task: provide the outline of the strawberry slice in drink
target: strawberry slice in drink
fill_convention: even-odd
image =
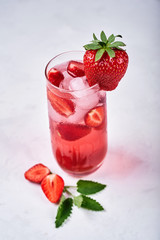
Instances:
[[[54,85],[58,87],[59,87],[60,83],[64,78],[64,76],[60,71],[55,68],[51,68],[48,73],[48,80]]]
[[[55,111],[62,115],[66,117],[68,117],[74,113],[75,111],[74,103],[71,100],[60,97],[55,94],[49,90],[47,90],[47,93],[48,99],[50,102]]]
[[[61,137],[62,138],[69,141],[74,141],[79,139],[87,135],[91,132],[91,128],[87,126],[80,124],[74,124],[64,123],[60,123],[57,127],[58,133]]]
[[[85,75],[84,68],[84,67],[83,63],[75,61],[71,60],[73,61],[70,61],[67,68],[67,72],[73,77],[81,77]]]
[[[85,118],[85,122],[87,126],[93,127],[97,127],[101,126],[104,121],[105,117],[105,111],[103,106],[98,106],[100,107],[96,107],[92,109],[86,114]]]
[[[55,174],[51,174],[46,177],[45,177],[41,183],[41,187],[44,193],[50,202],[54,203],[58,202],[62,194],[64,187],[64,181],[59,175]]]
[[[38,164],[37,164],[32,167],[28,170],[26,171],[24,175],[26,179],[32,182],[38,183],[42,183],[41,182],[46,176],[50,174],[50,169],[49,171],[48,167],[44,166],[44,165],[40,163]]]

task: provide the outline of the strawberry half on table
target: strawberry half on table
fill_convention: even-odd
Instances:
[[[35,165],[26,171],[24,175],[26,179],[32,182],[39,183],[41,183],[44,178],[51,173],[50,169],[44,165],[40,163],[39,163]]]
[[[48,199],[49,201],[53,203],[57,203],[59,200],[62,194],[64,187],[64,180],[58,175],[53,173],[45,177],[41,183],[41,187],[45,195]]]
[[[120,47],[126,46],[123,42],[114,40],[118,37],[122,38],[122,36],[120,35],[111,35],[107,38],[104,32],[102,31],[100,35],[101,39],[102,40],[98,40],[94,33],[93,35],[93,39],[90,44],[84,45],[84,47],[86,51],[83,58],[85,74],[87,78],[89,85],[91,86],[97,83],[101,89],[108,91],[112,91],[113,90],[117,87],[119,82],[122,78],[126,72],[128,65],[128,55],[125,50],[124,50]]]

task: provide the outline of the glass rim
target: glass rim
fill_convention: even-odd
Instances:
[[[72,50],[74,51],[69,51],[63,52],[59,54],[58,54],[51,59],[47,64],[45,68],[45,76],[48,84],[50,85],[57,90],[61,92],[67,93],[71,93],[78,92],[86,91],[96,88],[97,91],[100,90],[99,85],[97,83],[92,86],[82,89],[77,90],[73,90],[63,89],[56,86],[50,82],[47,76],[47,72],[49,64],[53,61],[55,61],[53,60],[59,57],[59,56],[71,53],[83,53],[86,51],[76,50]]]

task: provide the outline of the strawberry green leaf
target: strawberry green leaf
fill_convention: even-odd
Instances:
[[[107,49],[106,47],[106,50],[108,54],[111,58],[115,57],[115,53],[113,49],[112,51],[112,49],[108,47]]]
[[[75,196],[73,200],[74,205],[75,205],[79,208],[80,208],[82,204],[83,198],[80,194],[79,196]]]
[[[120,37],[118,38],[122,38],[122,36],[121,35],[117,35],[111,34],[107,40],[106,34],[105,34],[103,30],[100,35],[100,39],[102,40],[98,40],[95,34],[93,32],[93,39],[90,44],[84,45],[85,50],[97,50],[96,53],[95,58],[95,62],[99,60],[100,60],[103,55],[103,54],[106,50],[108,54],[111,58],[113,58],[115,57],[115,53],[114,48],[125,51],[124,49],[120,48],[126,46],[123,42],[119,41],[115,41],[115,38]]]
[[[108,43],[111,43],[115,41],[115,37],[112,33],[112,35],[110,35],[108,39]]]
[[[57,213],[55,224],[56,228],[60,227],[66,219],[70,216],[72,212],[73,200],[72,198],[68,198],[63,201],[61,203],[58,208]]]
[[[97,182],[86,180],[79,180],[77,183],[77,191],[82,194],[87,195],[96,193],[102,190],[107,186],[105,185]]]
[[[92,40],[91,42],[94,44],[98,44],[103,43],[101,41],[97,39],[98,40]]]
[[[121,46],[126,46],[123,42],[117,41],[113,43],[109,46],[112,47],[116,47],[114,48]]]
[[[87,50],[96,50],[101,48],[101,46],[97,43],[93,43],[89,44],[82,46]]]
[[[115,38],[118,37],[122,38],[122,35],[116,35]]]
[[[94,40],[98,40],[95,34],[93,32],[93,38]]]
[[[84,195],[82,195],[83,199],[81,206],[83,208],[87,208],[85,209],[96,211],[100,211],[104,210],[104,209],[100,203],[93,199]]]
[[[102,56],[105,51],[106,50],[102,48],[100,49],[96,52],[95,58],[95,62],[96,61],[100,60]]]
[[[103,30],[100,35],[102,42],[106,43],[107,42],[107,38]]]

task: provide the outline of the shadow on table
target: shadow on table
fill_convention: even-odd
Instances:
[[[105,159],[100,171],[101,171],[101,175],[110,176],[116,177],[119,178],[124,178],[130,176],[133,172],[141,169],[142,170],[143,168],[143,173],[147,166],[144,161],[143,161],[138,157],[132,153],[128,152],[123,149],[119,148],[116,149],[110,149]]]

